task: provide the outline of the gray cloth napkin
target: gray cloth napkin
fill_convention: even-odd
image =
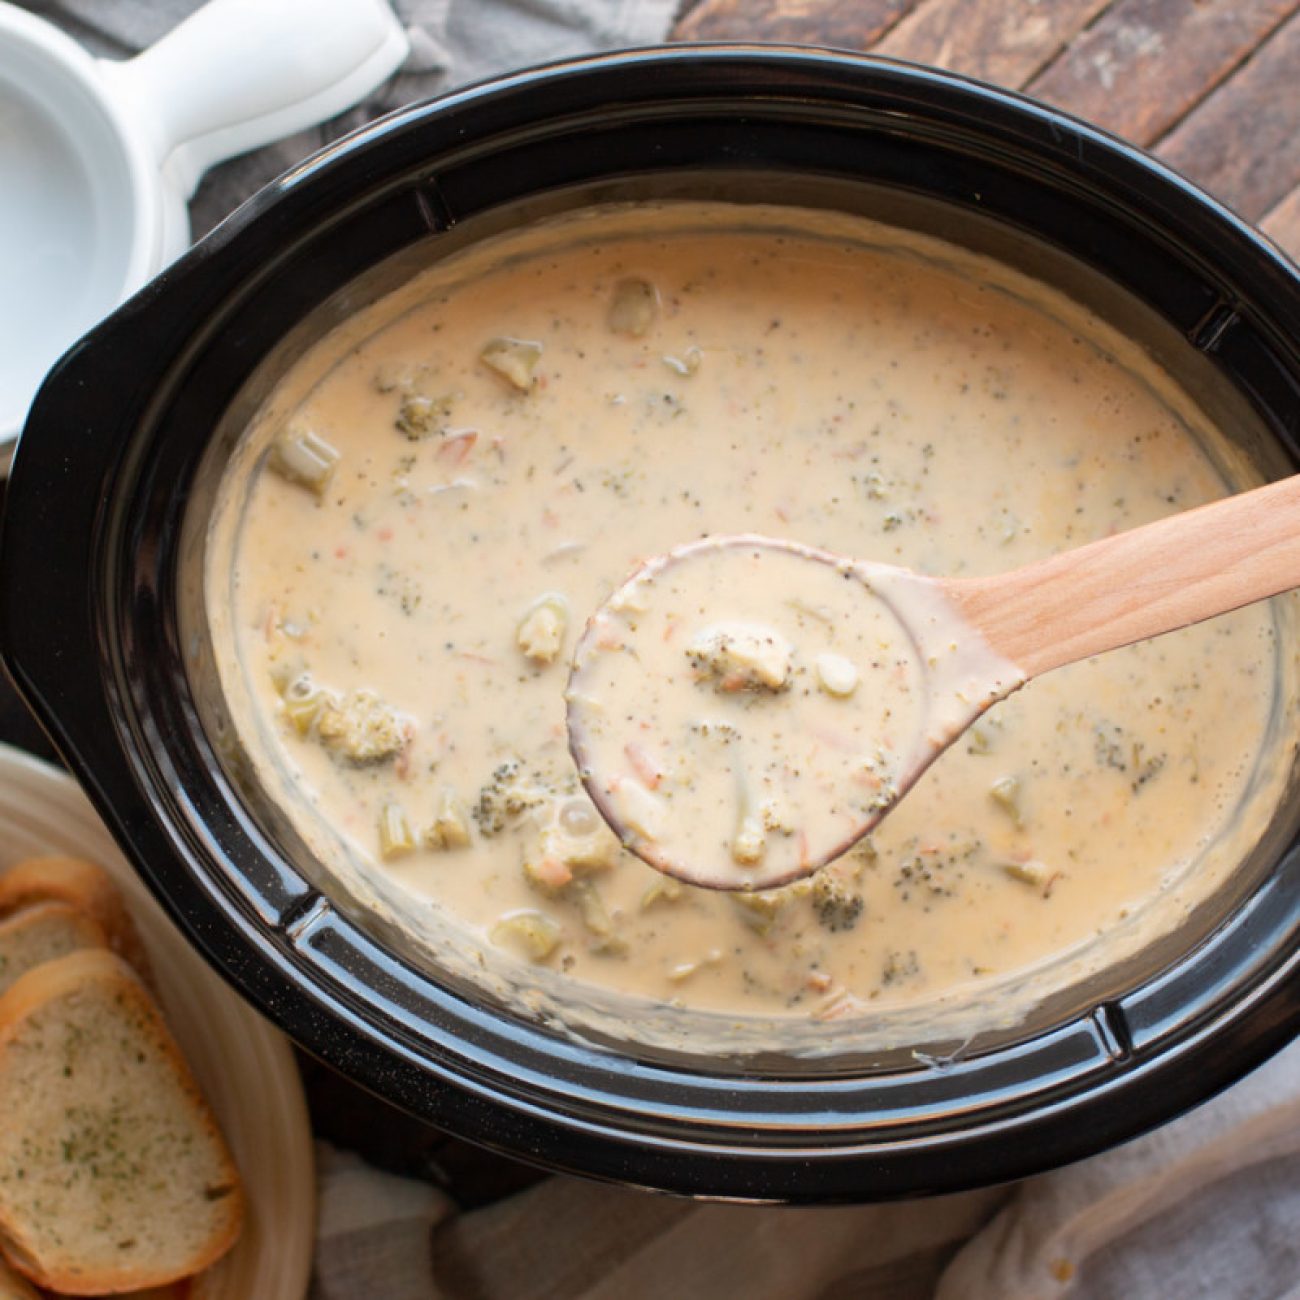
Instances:
[[[382,1174],[322,1144],[318,1148],[323,1192],[313,1300],[354,1300],[381,1282],[387,1300],[822,1300],[1300,1300],[1300,1044],[1295,1044],[1238,1085],[1190,1114],[1108,1153],[1017,1185],[914,1202],[812,1210],[704,1205],[557,1177],[484,1209],[461,1214],[436,1190]]]
[[[190,206],[194,238],[200,237],[258,188],[310,153],[374,117],[402,105],[508,70],[594,51],[661,42],[666,35],[680,0],[391,0],[406,29],[412,50],[404,66],[367,101],[341,117],[213,169]],[[201,5],[199,0],[18,0],[21,5],[54,21],[99,55],[126,57],[154,42]]]
[[[1300,1300],[1300,1049],[1297,1044],[1216,1100],[1156,1132],[1088,1161],[1015,1186],[901,1204],[810,1210],[701,1205],[557,1177],[485,1209],[462,1214],[433,1187],[381,1173],[350,1154],[319,1144],[320,1226],[312,1300],[696,1300],[1254,1300]],[[191,209],[197,237],[262,185],[308,153],[385,110],[491,74],[559,57],[661,40],[679,0],[396,0],[413,50],[407,63],[369,102],[330,123],[226,164],[206,178]],[[99,53],[122,57],[154,41],[197,6],[197,0],[26,0]]]

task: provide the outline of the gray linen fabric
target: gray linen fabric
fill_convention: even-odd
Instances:
[[[312,1300],[349,1300],[364,1293],[360,1282],[382,1282],[386,1296],[407,1300],[750,1300],[1295,1300],[1300,1294],[1300,1044],[1296,1044],[1215,1100],[1158,1130],[1102,1155],[1017,1185],[914,1202],[846,1208],[790,1209],[703,1205],[557,1177],[484,1209],[458,1215],[441,1194],[376,1172],[321,1145],[324,1209]],[[347,1220],[330,1208],[346,1190]]]
[[[373,1170],[353,1155],[319,1144],[320,1229],[312,1300],[711,1300],[1273,1300],[1300,1300],[1300,1050],[1297,1044],[1218,1099],[1160,1130],[1099,1157],[1020,1185],[905,1204],[810,1210],[699,1205],[557,1177],[490,1207],[462,1215],[434,1188]],[[396,0],[413,46],[409,61],[368,103],[334,121],[220,167],[204,183],[191,209],[195,235],[202,234],[260,186],[312,150],[386,109],[501,71],[564,56],[660,40],[678,0]],[[27,6],[51,18],[101,54],[124,56],[159,38],[197,5],[196,0],[28,0]]]
[[[598,50],[656,43],[665,37],[679,0],[393,0],[393,6],[407,30],[412,52],[403,67],[365,103],[336,119],[213,169],[190,206],[194,237],[200,237],[256,190],[308,154],[375,116],[407,103],[508,70]],[[59,24],[98,54],[123,58],[156,41],[201,4],[198,0],[18,0],[21,5]]]

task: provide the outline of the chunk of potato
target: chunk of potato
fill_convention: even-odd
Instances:
[[[642,337],[651,329],[659,312],[660,300],[658,291],[652,283],[640,278],[625,278],[615,286],[607,315],[607,323],[610,331],[633,337]]]
[[[556,593],[548,593],[532,605],[521,620],[516,631],[516,643],[523,656],[537,666],[547,666],[555,662],[564,647],[568,626],[568,605],[564,598]]]
[[[848,658],[828,652],[818,655],[815,664],[819,687],[827,694],[836,698],[848,698],[855,692],[859,681],[859,675],[856,667]]]
[[[535,379],[535,370],[542,353],[542,346],[540,342],[509,337],[498,337],[488,342],[480,352],[480,362],[515,390],[526,392],[532,389]]]

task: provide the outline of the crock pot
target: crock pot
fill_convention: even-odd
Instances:
[[[1225,886],[1173,934],[1104,975],[1052,997],[1021,1022],[966,1044],[911,1042],[894,1050],[815,1057],[678,1055],[566,1035],[410,960],[400,938],[315,883],[281,818],[245,788],[193,623],[203,526],[226,453],[279,374],[328,328],[432,259],[510,226],[565,209],[633,198],[714,198],[846,209],[938,235],[1008,262],[1062,289],[1144,343],[1267,474],[1294,472],[1300,456],[1300,279],[1268,243],[1205,195],[1138,151],[1058,112],[1005,92],[906,64],[805,50],[724,46],[636,51],[525,72],[389,116],[316,155],[268,187],[67,354],[43,387],[25,430],[8,491],[0,556],[0,636],[8,670],[144,878],[211,964],[303,1046],[386,1099],[468,1138],[553,1168],[698,1196],[825,1203],[944,1191],[1021,1176],[1103,1149],[1205,1099],[1286,1043],[1300,1023],[1300,868],[1292,797]]]

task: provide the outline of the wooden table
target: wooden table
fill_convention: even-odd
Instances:
[[[673,34],[677,40],[734,40],[833,45],[937,65],[1048,100],[1149,148],[1263,229],[1294,257],[1300,258],[1300,0],[689,0]],[[441,1184],[465,1207],[490,1202],[541,1177],[535,1170],[428,1128],[369,1096],[325,1066],[300,1057],[315,1132],[362,1153],[384,1167]],[[55,755],[6,682],[0,677],[0,737],[56,761]]]
[[[1300,261],[1300,0],[687,0],[673,35],[682,41],[753,41],[831,45],[939,66],[1047,101],[1148,149],[1263,230],[1290,255]]]

